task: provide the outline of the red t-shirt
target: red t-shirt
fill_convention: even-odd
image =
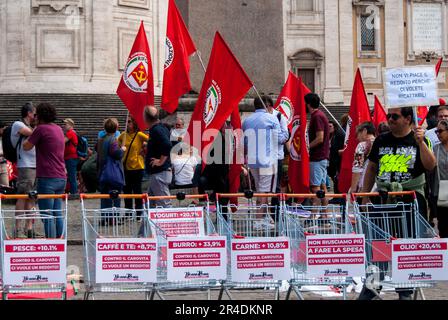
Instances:
[[[309,127],[309,142],[311,143],[316,137],[316,133],[320,131],[324,131],[324,139],[323,143],[312,149],[310,149],[309,153],[310,161],[317,162],[323,160],[329,160],[330,152],[329,126],[329,121],[323,112],[317,109],[311,116]]]
[[[74,130],[72,129],[68,131],[67,130],[66,137],[70,140],[65,144],[64,159],[64,160],[73,159],[77,159],[78,157],[77,151],[78,139],[76,134]]]

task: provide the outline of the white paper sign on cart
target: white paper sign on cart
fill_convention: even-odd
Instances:
[[[247,282],[273,280],[290,280],[291,276],[290,263],[290,247],[289,238],[285,237],[259,237],[261,238],[239,239],[232,239],[231,246],[231,273],[232,281],[239,282]]]
[[[168,238],[167,251],[167,281],[207,280],[219,280],[226,279],[227,275],[227,262],[226,237],[220,236],[206,236],[202,237],[180,237]]]
[[[151,283],[157,280],[157,241],[152,239],[132,238],[104,238],[96,240],[96,283],[137,283],[146,282]]]
[[[361,277],[365,276],[365,264],[366,260],[365,247],[365,239],[364,235],[350,234],[328,234],[324,235],[311,235],[306,237],[306,251],[307,275],[311,277]]]
[[[204,230],[204,212],[202,207],[187,207],[185,208],[155,208],[149,210],[149,216],[152,221],[159,228],[165,232],[166,236],[201,236],[205,235]]]
[[[54,284],[66,284],[66,262],[67,244],[65,239],[25,239],[23,240],[5,240],[3,247],[3,264],[4,268],[3,281],[3,285]]]
[[[392,241],[392,281],[397,282],[424,281],[443,281],[448,280],[448,239],[431,239],[401,239]]]

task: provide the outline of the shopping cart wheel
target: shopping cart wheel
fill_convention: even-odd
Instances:
[[[317,191],[316,194],[317,198],[321,199],[325,198],[325,191],[321,190]]]
[[[177,200],[181,201],[185,200],[186,196],[187,195],[183,192],[178,192],[176,195]]]
[[[244,192],[245,198],[249,199],[253,198],[253,194],[254,194],[252,190],[247,190]]]
[[[109,193],[110,198],[113,199],[118,199],[120,192],[117,190],[111,190]]]
[[[35,189],[34,191],[30,191],[28,194],[29,199],[34,200],[36,201],[38,198],[38,193]]]

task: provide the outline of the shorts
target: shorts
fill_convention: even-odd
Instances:
[[[310,162],[310,186],[315,187],[323,185],[326,185],[327,174],[328,160],[320,160],[322,161]]]
[[[27,194],[32,191],[36,190],[36,169],[34,168],[18,168],[17,189],[17,193],[20,194]]]
[[[266,168],[261,168],[251,169],[250,171],[254,179],[256,191],[262,193],[274,193],[276,189],[277,183],[277,165],[275,164],[270,167]]]

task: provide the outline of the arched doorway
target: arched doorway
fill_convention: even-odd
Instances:
[[[312,49],[305,49],[297,51],[293,56],[288,57],[291,65],[291,70],[299,77],[301,77],[305,85],[313,92],[320,94],[321,82],[321,69],[322,65],[323,57],[320,53]]]

